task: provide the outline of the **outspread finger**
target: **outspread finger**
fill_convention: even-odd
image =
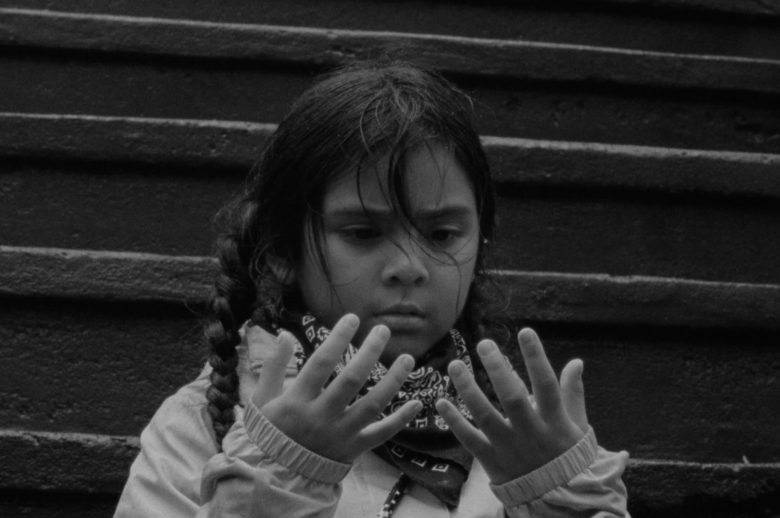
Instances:
[[[361,428],[375,419],[386,407],[400,388],[414,367],[414,360],[410,355],[404,354],[399,357],[393,364],[379,383],[371,389],[369,393],[353,404],[350,410],[355,414],[356,424]]]
[[[484,433],[477,429],[463,417],[453,404],[446,400],[437,400],[436,407],[439,413],[453,432],[456,437],[463,446],[477,458],[483,457],[489,453],[490,444]]]
[[[568,415],[583,432],[587,432],[588,428],[588,422],[586,412],[584,389],[582,377],[583,368],[583,364],[581,360],[573,360],[566,365],[563,370],[561,376],[561,388],[563,405]]]
[[[341,318],[336,324],[328,337],[324,342],[311,356],[301,370],[291,389],[307,398],[313,398],[318,396],[350,342],[359,327],[359,318],[351,313]]]
[[[529,328],[524,328],[518,335],[521,351],[523,355],[531,382],[534,396],[541,416],[546,419],[556,418],[562,411],[562,406],[560,389],[556,375],[549,362],[537,334]]]
[[[355,356],[349,362],[327,389],[324,395],[328,403],[342,411],[354,398],[358,392],[365,384],[372,370],[376,364],[390,336],[390,330],[384,326],[375,326],[368,335]]]
[[[457,360],[450,363],[448,370],[451,377],[457,390],[470,412],[477,426],[489,436],[493,433],[503,431],[507,427],[504,419],[500,414],[493,406],[478,386],[462,361]]]
[[[411,419],[413,419],[422,408],[422,403],[418,401],[409,401],[393,414],[380,421],[374,422],[366,427],[359,433],[358,448],[365,450],[371,449],[383,443],[401,431]]]
[[[484,340],[477,345],[477,350],[506,415],[512,423],[521,428],[525,428],[533,423],[536,415],[528,398],[528,391],[524,383],[512,369],[509,363],[498,348],[495,343],[489,340]]]
[[[275,345],[263,365],[258,382],[253,394],[252,399],[253,403],[259,408],[282,393],[283,389],[283,384],[286,373],[286,367],[290,360],[295,348],[293,338],[288,331],[284,331],[277,337]]]

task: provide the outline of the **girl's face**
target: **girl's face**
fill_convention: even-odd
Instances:
[[[418,359],[451,329],[464,306],[474,274],[479,244],[479,222],[474,194],[467,175],[450,152],[441,146],[421,146],[409,155],[406,178],[410,213],[420,231],[395,214],[389,200],[386,174],[387,160],[380,160],[376,166],[361,173],[359,188],[355,172],[335,180],[324,195],[322,249],[329,276],[323,271],[310,236],[306,239],[303,259],[295,270],[306,307],[326,325],[332,327],[345,313],[355,313],[362,322],[353,342],[358,346],[373,327],[383,323],[393,334],[380,360],[387,366],[401,354],[407,353]]]

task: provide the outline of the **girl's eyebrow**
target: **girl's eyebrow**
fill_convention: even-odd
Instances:
[[[396,212],[391,207],[380,207],[356,205],[354,206],[340,206],[331,210],[324,211],[328,217],[335,218],[346,218],[367,216],[381,218],[392,218],[396,216]],[[431,220],[448,217],[466,217],[474,213],[473,208],[467,205],[457,203],[440,207],[418,209],[414,211],[414,217],[422,219]]]

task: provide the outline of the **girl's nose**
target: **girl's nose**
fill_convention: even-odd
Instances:
[[[408,286],[425,284],[429,277],[426,252],[411,238],[406,238],[403,242],[389,243],[385,251],[386,260],[382,274],[382,282],[386,285],[401,285]]]

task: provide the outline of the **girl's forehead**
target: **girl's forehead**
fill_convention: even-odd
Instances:
[[[441,145],[418,146],[408,155],[403,168],[405,193],[393,193],[398,196],[404,196],[413,212],[419,211],[440,210],[443,206],[456,205],[476,209],[475,194],[468,176],[456,159],[452,151]],[[326,214],[330,211],[345,209],[383,208],[388,209],[394,207],[389,168],[389,156],[384,156],[373,161],[359,171],[355,169],[333,181],[326,191],[323,201],[323,209]]]

